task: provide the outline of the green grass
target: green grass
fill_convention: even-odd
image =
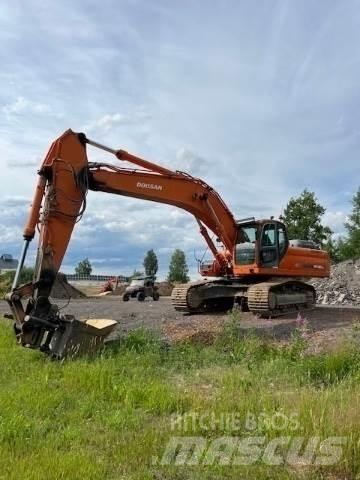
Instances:
[[[195,479],[248,479],[328,478],[354,479],[360,476],[359,444],[360,440],[359,386],[360,380],[360,355],[357,345],[349,343],[335,352],[312,356],[304,355],[305,343],[297,336],[286,346],[262,339],[251,333],[244,338],[237,331],[238,318],[233,318],[212,346],[188,343],[168,347],[148,331],[137,330],[95,358],[60,362],[51,361],[39,352],[26,350],[15,345],[10,323],[0,321],[0,479]],[[227,423],[218,420],[229,414],[235,414],[240,421],[253,420],[250,435],[265,435],[269,441],[278,436],[296,436],[313,437],[346,436],[347,442],[340,463],[327,467],[296,468],[289,465],[269,466],[261,462],[248,466],[201,465],[196,467],[158,466],[152,458],[161,458],[171,436],[201,436],[209,440],[224,436],[244,436],[244,430],[236,431]],[[190,431],[173,428],[174,415],[195,415],[206,418],[205,424],[196,423]],[[280,427],[273,422],[277,414],[289,420],[293,414],[299,424],[296,432],[288,420]],[[209,429],[210,418],[218,419]]]

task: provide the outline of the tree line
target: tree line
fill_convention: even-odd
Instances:
[[[188,274],[189,270],[187,264],[185,254],[182,250],[176,249],[173,253],[170,260],[169,269],[167,279],[170,283],[185,283],[190,280]],[[152,248],[146,252],[143,262],[144,272],[139,271],[135,269],[130,278],[131,279],[146,275],[156,278],[156,275],[158,271],[158,260],[156,254]],[[92,267],[88,258],[87,258],[78,263],[75,269],[75,273],[78,275],[82,275],[87,276],[91,275]]]

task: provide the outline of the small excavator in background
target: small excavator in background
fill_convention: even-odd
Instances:
[[[60,313],[59,308],[49,301],[51,289],[60,267],[75,225],[81,219],[86,207],[86,197],[88,190],[138,198],[171,205],[190,212],[195,218],[214,260],[201,265],[200,272],[204,279],[175,287],[172,294],[172,302],[176,310],[188,313],[208,311],[237,305],[241,309],[267,316],[274,316],[291,311],[314,307],[316,295],[314,288],[302,280],[307,278],[328,276],[330,267],[329,256],[312,244],[299,241],[290,243],[284,223],[273,218],[260,220],[252,218],[237,220],[216,191],[202,180],[182,171],[174,171],[148,161],[122,150],[116,150],[92,141],[83,134],[68,130],[53,142],[40,168],[38,181],[27,222],[24,229],[24,244],[11,291],[6,295],[15,323],[15,332],[19,343],[30,348],[37,348],[59,358],[67,353],[68,345],[81,344],[82,333],[90,338],[97,335],[92,326]],[[39,242],[33,282],[19,287],[19,278],[30,242],[34,236],[37,227],[39,231]],[[138,168],[126,168],[105,163],[89,162],[87,156],[87,144],[117,156],[117,160],[129,162]],[[208,231],[213,233],[221,244],[220,248],[215,245]],[[106,324],[97,334],[108,332],[110,325]]]
[[[109,278],[101,288],[100,293],[113,292],[115,291],[118,286],[119,282],[119,278],[117,277],[111,277],[113,278]]]

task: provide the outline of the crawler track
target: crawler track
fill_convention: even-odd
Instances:
[[[273,317],[296,311],[313,308],[315,304],[315,291],[313,287],[303,282],[289,279],[283,280],[279,279],[271,281],[247,285],[235,281],[207,280],[175,286],[171,299],[175,310],[186,313],[192,313],[209,312],[214,310],[230,308],[235,304],[239,304],[242,308],[247,309],[253,313]]]
[[[251,312],[265,316],[277,316],[298,311],[300,309],[309,309],[314,307],[316,295],[313,287],[303,282],[289,280],[284,282],[265,282],[250,286],[248,290],[248,307]]]
[[[173,290],[171,298],[175,310],[186,313],[199,313],[216,311],[229,309],[233,306],[236,295],[244,295],[248,287],[247,285],[243,285],[233,281],[219,279],[221,280],[204,280],[176,286]]]
[[[189,291],[192,286],[192,284],[188,283],[186,284],[182,284],[177,286],[173,289],[171,297],[172,305],[174,306],[175,310],[182,312],[186,312],[188,313],[191,308],[188,302],[188,297]]]

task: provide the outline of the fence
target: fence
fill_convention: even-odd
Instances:
[[[90,281],[105,282],[112,279],[117,278],[119,279],[119,282],[128,282],[130,277],[126,277],[121,275],[85,275],[69,274],[65,274],[68,281]]]

